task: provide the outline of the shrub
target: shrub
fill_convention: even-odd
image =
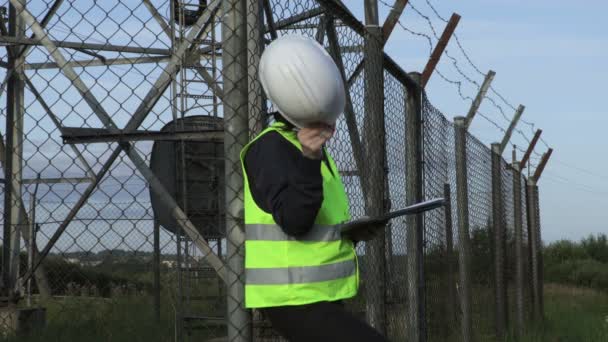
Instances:
[[[583,239],[581,242],[582,247],[591,258],[600,262],[608,263],[608,237],[604,234],[600,234],[596,236],[591,235],[587,238]]]
[[[546,282],[553,282],[597,289],[604,291],[608,291],[608,265],[605,264],[593,259],[586,259],[582,260],[569,260],[558,264],[548,265],[546,266],[545,273]]]
[[[566,240],[559,240],[561,241],[554,242],[544,248],[544,260],[547,265],[559,264],[571,260],[581,260],[589,258],[590,256],[582,245],[578,243]]]

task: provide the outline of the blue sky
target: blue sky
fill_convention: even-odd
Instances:
[[[513,105],[525,104],[523,119],[543,129],[543,138],[556,151],[540,181],[543,240],[578,239],[589,234],[608,231],[608,166],[606,134],[608,119],[605,103],[606,80],[608,76],[608,27],[605,22],[605,15],[608,11],[608,1],[549,1],[545,0],[525,1],[431,1],[442,17],[448,18],[454,11],[462,16],[456,32],[465,50],[481,71],[494,70],[497,74],[492,85]],[[419,71],[423,69],[429,54],[428,42],[403,30],[397,26],[385,49],[406,71]],[[470,102],[461,99],[455,87],[434,73],[426,89],[431,101],[449,117],[466,114]],[[503,133],[479,115],[472,124],[471,132],[487,143],[499,141]],[[400,22],[411,30],[433,35],[427,22],[407,6]],[[447,51],[458,60],[460,69],[479,84],[484,79],[467,62],[452,38]],[[425,0],[413,0],[409,3],[429,17],[439,36],[446,25],[435,16]],[[509,125],[497,109],[486,101],[480,111],[504,128]],[[444,56],[438,68],[449,79],[464,78],[455,71],[450,60]],[[475,97],[476,88],[464,80],[462,92],[466,96]],[[364,17],[362,7],[354,2],[346,1],[360,19]],[[512,142],[524,149],[528,144],[520,134],[515,134]],[[528,137],[532,136],[531,126],[520,123],[519,127]],[[386,16],[388,8],[380,3],[381,23]],[[502,103],[506,116],[512,117],[513,111]],[[539,143],[537,153],[543,153],[547,148]],[[511,159],[509,148],[504,157]]]
[[[527,107],[523,119],[543,129],[543,139],[556,150],[540,183],[543,233],[544,240],[579,239],[589,234],[606,231],[608,214],[608,164],[605,151],[608,145],[603,139],[608,119],[602,106],[605,80],[608,76],[608,67],[603,63],[608,54],[607,27],[602,17],[608,11],[608,3],[592,0],[581,2],[549,1],[545,0],[527,1],[512,0],[443,2],[432,0],[440,16],[447,18],[455,11],[462,16],[457,32],[460,41],[474,64],[484,73],[491,69],[498,73],[492,86],[514,106],[523,104]],[[127,11],[115,2],[103,2],[103,8],[113,20],[105,20],[103,28],[95,27],[97,14],[87,12],[92,2],[79,3],[83,8],[65,7],[60,12],[63,23],[54,25],[51,31],[55,39],[79,40],[90,35],[93,42],[117,42],[136,33],[136,45],[166,47],[164,38],[144,7],[131,2],[123,2],[137,8]],[[112,67],[112,73],[103,68],[90,68],[81,74],[121,127],[150,87],[144,80],[155,80],[163,65],[152,67],[137,66],[138,73],[126,66]],[[67,83],[53,71],[39,71],[33,79],[53,109],[62,116],[65,124],[80,125],[84,122],[97,127],[97,120],[73,89],[63,89]],[[29,112],[41,121],[29,121],[28,125],[34,125],[28,136],[39,150],[39,158],[50,166],[43,169],[45,178],[64,171],[68,177],[82,174],[64,151],[51,123],[43,120],[44,112],[33,100]],[[429,58],[429,45],[426,40],[408,33],[398,25],[384,49],[407,71],[421,71]],[[461,98],[456,87],[434,74],[427,87],[428,98],[449,118],[466,114],[470,102]],[[133,174],[126,161],[113,171],[104,184],[104,191],[95,193],[94,198],[134,198],[148,193],[142,178],[135,179],[127,192],[114,184]],[[428,15],[439,36],[445,24],[434,15],[426,0],[411,0],[400,21],[410,30],[432,36],[428,23],[411,6]],[[503,134],[493,125],[478,115],[470,131],[487,144],[500,140]],[[499,109],[510,119],[514,112],[494,94],[490,94],[499,105],[500,109],[486,100],[480,110],[504,129],[508,124]],[[464,97],[475,97],[477,87],[465,80],[445,56],[437,68],[446,78],[463,81],[461,92]],[[483,77],[469,64],[452,39],[447,52],[458,60],[458,68],[475,82],[481,83]],[[156,128],[171,118],[166,103],[162,100],[144,126]],[[109,152],[106,146],[98,144],[86,147],[85,158],[98,161],[92,166],[96,170]],[[347,4],[359,18],[363,18],[363,1],[345,0]],[[33,48],[30,61],[47,61],[48,57],[42,48]],[[69,200],[73,202],[86,185],[70,188]],[[515,134],[512,142],[524,149],[528,144],[520,134]],[[522,123],[519,127],[528,138],[532,136],[531,126]],[[86,59],[90,57],[71,50],[71,59]],[[388,14],[388,8],[380,3],[381,23]],[[90,21],[75,22],[80,12],[86,13]],[[36,15],[41,16],[45,8],[31,8]],[[54,194],[68,198],[57,186]],[[543,153],[546,148],[540,143],[537,153]],[[166,2],[154,0],[154,4],[166,6]],[[146,144],[138,144],[139,149],[146,150]],[[84,240],[94,243],[98,239],[92,238]],[[391,3],[395,0],[382,0]]]

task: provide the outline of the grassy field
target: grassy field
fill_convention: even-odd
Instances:
[[[160,324],[153,317],[150,299],[145,297],[134,297],[114,300],[99,300],[83,298],[72,298],[68,300],[46,303],[49,320],[46,330],[27,338],[4,339],[11,342],[97,341],[127,341],[131,342],[174,341],[173,310],[165,301]],[[507,341],[591,342],[608,342],[608,294],[593,290],[559,285],[547,285],[545,289],[545,310],[546,320],[544,326],[535,326],[529,327],[527,335],[520,339],[509,337]],[[196,336],[194,340],[203,342],[210,336],[218,337],[226,333],[222,329],[213,331],[206,328],[206,333]],[[476,334],[479,341],[493,341],[490,337],[484,338],[481,334]],[[481,325],[491,327],[491,321]]]
[[[73,298],[55,300],[40,304],[47,309],[47,328],[28,337],[0,338],[1,341],[14,342],[69,342],[73,341],[102,342],[133,342],[174,341],[175,337],[174,318],[174,310],[170,301],[164,300],[162,304],[161,317],[160,321],[156,320],[152,311],[152,302],[150,298],[144,297],[129,297],[114,299],[107,299],[72,297]],[[225,335],[225,329],[215,326],[207,326],[202,329],[192,332],[192,339],[198,341],[205,341],[211,338]],[[201,312],[207,310],[201,307]]]
[[[551,342],[608,342],[608,294],[593,290],[559,285],[546,285],[545,290],[545,316],[546,320],[544,326],[531,327],[528,334],[519,341],[528,342],[546,341]],[[514,338],[509,338],[509,341],[518,341]]]

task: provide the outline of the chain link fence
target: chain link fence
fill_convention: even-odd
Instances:
[[[434,107],[419,85],[419,75],[404,73],[383,50],[379,27],[364,27],[339,0],[202,1],[138,1],[7,0],[0,2],[1,88],[0,130],[2,134],[0,153],[3,179],[2,280],[4,311],[0,312],[3,331],[15,330],[16,313],[45,308],[45,321],[31,319],[34,335],[41,339],[165,341],[176,340],[281,341],[261,313],[244,309],[244,266],[243,183],[239,152],[245,144],[271,122],[272,104],[266,100],[258,80],[257,66],[265,45],[284,34],[299,34],[314,38],[325,46],[341,71],[347,88],[347,105],[328,148],[335,159],[349,197],[352,216],[374,215],[431,198],[450,196],[446,210],[436,210],[419,216],[390,220],[382,237],[356,246],[361,271],[359,296],[346,301],[347,308],[394,341],[469,340],[464,326],[471,321],[474,340],[495,334],[495,307],[495,258],[503,258],[508,317],[518,316],[518,290],[522,290],[523,322],[530,321],[534,279],[531,244],[540,242],[539,213],[530,221],[530,203],[538,209],[538,195],[530,201],[524,176],[516,190],[514,171],[501,159],[501,183],[506,253],[497,255],[493,238],[492,154],[488,146],[466,132],[467,233],[463,235],[457,164],[456,126]],[[516,252],[515,191],[520,191],[522,233],[521,260]],[[516,276],[518,263],[522,268],[522,282]],[[476,295],[466,300],[465,288]]]

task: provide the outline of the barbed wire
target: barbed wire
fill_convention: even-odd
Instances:
[[[478,109],[477,114],[479,115],[486,120],[492,124],[502,132],[505,133],[506,131],[506,129],[501,126],[493,120],[491,119],[486,115],[480,111]]]
[[[435,72],[446,82],[456,86],[459,95],[462,100],[473,102],[474,100],[471,96],[465,95],[462,89],[464,83],[460,80],[453,80],[444,75],[440,70],[436,69]],[[458,60],[449,54],[447,48],[444,53],[452,62],[452,64],[459,74],[468,82],[476,86],[478,90],[481,89],[481,85],[465,73],[461,69],[458,65]],[[414,31],[405,26],[400,20],[397,20],[397,24],[405,31],[416,36],[423,37],[427,42],[429,46],[429,57],[432,53],[433,47],[433,38],[425,33]],[[435,28],[432,23],[431,19],[420,11],[410,3],[411,9],[426,21],[434,36],[436,41],[440,39]],[[503,132],[507,131],[499,124],[493,120],[488,115],[483,114],[479,115]],[[489,98],[490,102],[500,111],[502,117],[508,122],[511,120],[506,116],[502,107],[496,103],[495,99]],[[379,0],[386,8],[394,8],[384,0]],[[524,135],[526,142],[530,140]]]
[[[477,65],[473,62],[471,58],[462,45],[458,36],[455,32],[454,37],[458,47],[460,51],[467,61],[468,63],[476,72],[485,77],[485,73],[483,73]],[[501,94],[492,86],[490,86],[491,92],[495,95],[505,104],[514,111],[518,109],[511,103]],[[426,3],[435,15],[435,16],[441,20],[445,23],[449,22],[445,17],[441,16],[437,9],[433,5],[430,0],[425,0]],[[497,104],[491,97],[487,96],[485,97],[491,101],[494,106],[498,108],[502,116],[509,121],[511,121],[505,116],[503,108]],[[535,123],[520,119],[520,122],[529,126],[533,135],[535,132]],[[416,13],[421,14],[419,10],[417,9],[410,3],[410,5]],[[426,21],[430,23],[430,19]],[[529,140],[527,137],[526,139],[528,142]],[[435,30],[433,27],[433,33]],[[446,52],[446,56],[448,56]]]
[[[462,81],[455,81],[450,79],[441,72],[440,70],[436,69],[435,72],[445,81],[451,84],[456,85],[459,95],[464,101],[468,100],[473,101],[473,98],[469,96],[465,96],[462,91]],[[428,42],[429,48],[429,57],[432,53],[433,45],[431,37],[427,34],[409,29],[398,20],[397,23],[404,31],[412,35],[422,37]]]

